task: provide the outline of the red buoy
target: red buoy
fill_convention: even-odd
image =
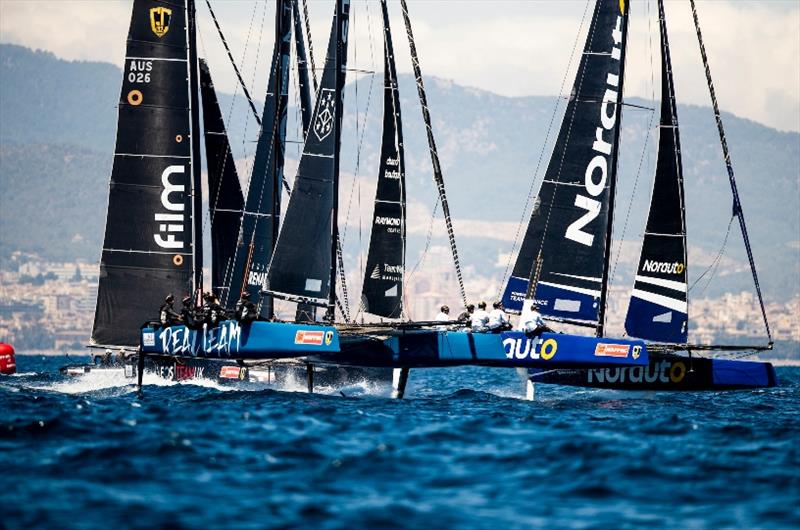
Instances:
[[[0,374],[14,374],[16,371],[15,354],[14,349],[10,344],[0,343]]]

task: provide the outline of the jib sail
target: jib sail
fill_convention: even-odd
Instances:
[[[224,278],[232,270],[244,202],[240,183],[208,66],[205,61],[200,59],[200,83],[203,107],[203,115],[209,196],[208,202],[211,225],[212,265],[212,289],[224,301],[227,297],[227,285]]]
[[[286,214],[268,274],[268,287],[270,291],[309,299],[324,305],[331,291],[332,244],[334,235],[333,224],[335,188],[337,184],[338,134],[340,110],[343,96],[341,88],[344,80],[347,50],[346,29],[349,12],[349,2],[342,0],[342,21],[333,20],[324,70],[309,131],[307,136]],[[336,69],[337,45],[341,45],[341,69]],[[339,21],[343,27],[343,38],[339,39]]]
[[[135,0],[127,42],[122,89],[119,102],[117,137],[109,191],[109,198],[95,317],[91,339],[95,345],[135,346],[139,344],[139,328],[145,320],[156,317],[157,309],[167,293],[192,292],[193,252],[189,87],[188,78],[186,1]]]
[[[668,38],[663,6],[663,1],[659,1],[661,52],[662,88],[659,142],[656,169],[649,213],[638,267],[625,325],[627,333],[632,336],[657,341],[686,343],[687,337],[687,262],[684,193],[678,122]]]
[[[245,209],[237,242],[235,265],[228,282],[230,286],[228,296],[222,300],[227,307],[233,307],[243,290],[248,290],[252,300],[258,300],[258,295],[266,284],[266,274],[276,239],[279,222],[281,192],[280,188],[283,176],[287,110],[290,48],[291,44],[291,6],[289,1],[277,1],[276,26],[278,31],[271,66],[269,81],[262,117],[262,124],[246,198]],[[272,311],[272,299],[266,296],[259,305],[259,315],[269,318]]]
[[[613,205],[628,17],[627,3],[622,0],[598,0],[562,125],[514,268],[503,296],[504,307],[514,311],[521,311],[525,299],[536,298],[544,315],[589,321],[600,321],[610,230],[610,215]]]
[[[390,318],[400,318],[402,313],[403,276],[405,253],[405,226],[406,210],[404,158],[400,102],[388,14],[386,3],[381,1],[384,26],[384,99],[382,145],[371,235],[362,292],[362,305],[366,312]]]

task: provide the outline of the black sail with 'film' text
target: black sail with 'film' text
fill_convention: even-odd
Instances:
[[[190,125],[187,48],[186,5],[184,1],[135,0],[129,30],[118,115],[117,137],[111,177],[105,234],[101,260],[97,302],[91,340],[94,345],[135,346],[139,344],[139,328],[144,321],[157,316],[157,309],[167,293],[191,292],[193,266]]]

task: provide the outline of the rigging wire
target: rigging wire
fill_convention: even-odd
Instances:
[[[574,59],[575,53],[579,45],[580,37],[586,18],[590,2],[587,0],[585,5],[584,12],[575,40],[561,84],[559,91],[559,96],[555,99],[555,103],[547,129],[546,134],[533,175],[524,206],[518,222],[513,245],[508,257],[506,266],[498,288],[496,299],[501,299],[503,288],[508,278],[512,260],[520,239],[521,229],[524,221],[528,214],[529,206],[533,198],[533,191],[534,187],[537,182],[539,173],[557,114],[566,83],[569,77],[569,72]]]
[[[750,267],[761,310],[769,344],[773,343],[769,324],[751,247],[736,183],[729,151],[719,108],[711,75],[710,69],[700,27],[696,8],[694,0],[690,0],[693,18],[706,77],[717,125],[718,131],[733,197],[733,215],[738,217],[739,223],[747,254]]]
[[[442,205],[445,222],[462,303],[466,308],[467,302],[462,272],[458,254],[444,182],[432,128],[430,114],[421,71],[420,63],[418,57],[406,0],[401,0],[401,6],[407,35],[418,94],[426,128],[434,179]]]
[[[316,72],[316,66],[314,56],[309,16],[308,11],[307,0],[302,0],[303,8],[304,23],[306,28],[306,34],[308,41],[308,51],[311,68],[314,91],[316,93],[318,88],[318,84]]]
[[[259,126],[261,125],[261,121],[252,98],[243,79],[239,69],[234,59],[229,46],[220,26],[214,11],[210,4],[210,0],[206,0],[206,5],[207,5],[213,21],[235,73],[246,97],[256,120]],[[248,41],[249,39],[249,31],[248,33]]]
[[[696,285],[700,282],[707,273],[712,272],[705,285],[701,290],[701,294],[705,293],[714,277],[715,276],[721,262],[721,259],[724,255],[731,229],[735,215],[730,218],[727,228],[721,247],[709,266],[689,287],[687,293],[692,291]]]

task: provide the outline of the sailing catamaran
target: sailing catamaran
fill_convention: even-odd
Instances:
[[[292,9],[289,0],[277,1],[275,50],[254,168],[247,194],[236,188],[237,179],[206,69],[201,67],[196,54],[194,1],[134,0],[119,114],[119,125],[93,342],[101,346],[127,346],[139,342],[137,370],[140,384],[147,362],[191,376],[199,366],[207,377],[217,372],[244,378],[250,368],[279,359],[302,358],[308,368],[309,390],[313,387],[313,364],[402,368],[444,366],[467,364],[510,367],[643,366],[648,362],[644,341],[551,334],[530,337],[520,332],[477,334],[440,329],[427,323],[394,322],[383,326],[335,323],[337,303],[336,285],[340,259],[337,222],[339,160],[343,95],[346,72],[349,1],[337,0],[324,70],[285,217],[277,234],[285,129],[287,45]],[[228,321],[194,330],[184,325],[140,327],[166,292],[191,292],[197,301],[203,289],[198,85],[204,85],[209,163],[212,220],[214,285],[228,306],[239,288],[259,290],[261,319],[251,323]],[[399,103],[386,4],[382,1],[386,76],[384,145],[374,226],[387,226],[385,233],[374,231],[374,249],[400,246],[403,261],[404,189]],[[395,317],[401,315],[398,269],[385,267],[376,253],[375,263],[384,266],[370,271],[370,280],[393,283],[381,292],[367,283],[363,300],[368,311]],[[325,323],[271,322],[273,297],[327,308]],[[448,223],[449,215],[406,4],[402,4],[437,183]],[[230,220],[240,219],[235,248],[231,241]],[[447,227],[456,260],[452,225]]]
[[[628,21],[628,2],[613,0],[598,0],[566,113],[516,264],[505,290],[504,301],[509,308],[521,310],[523,301],[538,299],[543,314],[557,320],[595,328],[597,336],[603,336],[609,277],[610,251]],[[775,371],[770,363],[697,357],[699,351],[771,350],[771,337],[743,215],[693,1],[691,4],[731,185],[734,216],[738,217],[769,341],[765,347],[688,344],[687,254],[684,191],[677,110],[663,0],[659,0],[662,87],[658,151],[653,191],[637,272],[625,323],[627,335],[649,340],[650,365],[632,368],[532,370],[530,381],[611,388],[690,390],[775,386]],[[688,352],[688,356],[676,355],[680,351]]]

